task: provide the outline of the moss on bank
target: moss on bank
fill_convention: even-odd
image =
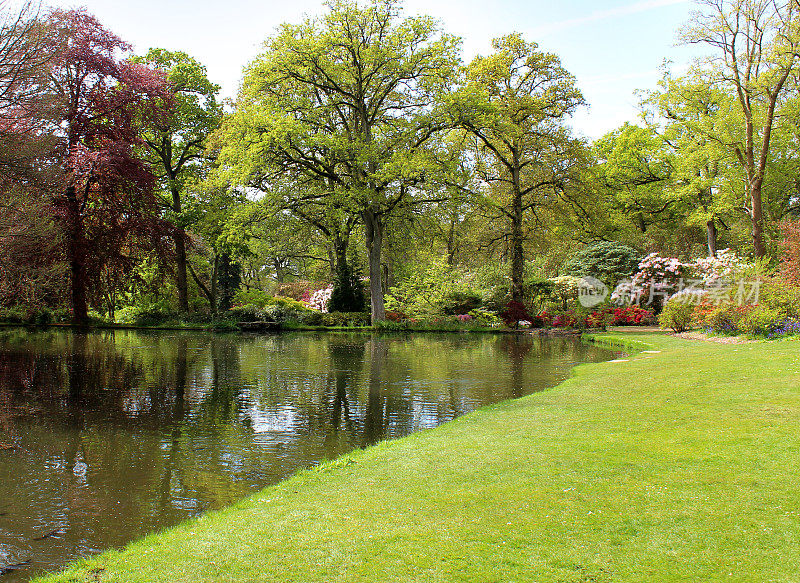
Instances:
[[[659,353],[643,352],[619,362],[581,365],[570,379],[552,390],[478,410],[443,426],[348,455],[266,489],[228,509],[209,514],[115,551],[75,564],[63,573],[43,578],[38,583],[99,581],[128,582],[491,581],[792,581],[797,577],[796,558],[800,552],[800,492],[793,486],[800,455],[800,359],[793,341],[730,345],[682,340],[655,333],[610,334],[599,341],[646,344]]]

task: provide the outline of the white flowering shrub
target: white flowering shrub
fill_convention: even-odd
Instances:
[[[581,282],[581,278],[573,276],[567,275],[548,279],[553,285],[553,293],[563,305],[564,309],[578,301],[579,293],[579,286]]]
[[[730,280],[738,273],[754,266],[729,249],[725,249],[718,251],[716,257],[705,257],[696,259],[692,265],[692,270],[697,278],[702,280],[705,285],[713,285],[722,280]]]
[[[690,265],[684,264],[678,258],[663,257],[655,253],[650,253],[639,263],[637,271],[630,280],[620,282],[610,297],[613,302],[620,305],[658,302],[662,303],[677,289],[682,289],[682,282],[689,271]]]
[[[644,258],[638,265],[638,271],[633,275],[632,282],[635,285],[646,286],[656,282],[675,281],[684,277],[688,270],[689,266],[683,263],[677,258],[662,257],[655,253],[651,253]]]
[[[327,288],[317,290],[311,294],[308,304],[311,309],[316,310],[322,313],[328,313],[328,307],[333,291],[332,286]]]

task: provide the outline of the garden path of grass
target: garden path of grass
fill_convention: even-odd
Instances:
[[[273,486],[231,507],[78,564],[41,582],[368,582],[423,582],[800,581],[800,343],[789,341],[729,345],[677,339],[657,333],[623,333],[613,337],[646,342],[661,353],[640,353],[623,362],[582,365],[571,379],[552,390],[485,408],[441,427],[355,453]]]

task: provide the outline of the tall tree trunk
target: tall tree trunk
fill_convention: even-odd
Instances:
[[[761,182],[751,185],[751,212],[752,232],[754,255],[758,260],[766,256],[766,250],[764,242],[763,227],[763,210],[761,186]]]
[[[362,214],[365,227],[365,241],[368,254],[370,286],[371,319],[373,324],[385,320],[385,313],[384,298],[382,286],[381,253],[384,227],[381,216],[372,209],[367,209]]]
[[[275,270],[275,277],[276,283],[280,284],[284,283],[285,277],[284,272],[283,259],[275,257],[277,258],[273,258],[273,266]]]
[[[68,222],[67,234],[68,242],[68,258],[70,266],[71,282],[71,290],[72,320],[75,325],[84,325],[88,323],[88,309],[86,287],[86,243],[83,231],[83,227],[75,185],[69,185],[66,190]]]
[[[715,257],[717,252],[717,243],[718,233],[714,218],[708,221],[706,227],[707,235],[708,257]]]
[[[176,227],[173,236],[176,253],[176,284],[178,289],[179,303],[179,311],[186,314],[189,310],[188,297],[187,270],[186,248],[185,241],[185,232],[182,227]],[[182,207],[178,188],[174,184],[171,188],[173,211],[177,214],[182,213]]]
[[[519,302],[524,301],[524,280],[523,219],[522,196],[521,192],[519,171],[516,167],[512,173],[512,206],[510,215],[511,225],[511,278],[512,282],[511,293],[512,300]]]
[[[335,279],[340,265],[347,265],[347,260],[348,242],[347,238],[342,237],[340,233],[336,232],[331,239],[332,250],[331,257],[331,276]]]
[[[210,289],[201,279],[193,268],[190,263],[187,263],[187,267],[194,280],[202,292],[208,300],[210,305],[212,315],[216,315],[217,311],[217,283],[219,260],[218,256],[215,254],[212,274],[211,285]]]
[[[456,218],[451,216],[448,232],[447,241],[447,264],[452,267],[455,264],[456,242],[455,234]]]
[[[216,316],[218,311],[218,296],[217,292],[218,288],[218,281],[220,261],[219,255],[215,252],[211,283],[211,292],[210,296],[211,310],[212,315]]]
[[[185,232],[180,228],[175,231],[173,236],[176,253],[176,284],[178,289],[179,309],[180,313],[188,313],[189,309],[188,298],[187,269],[187,263],[185,239]]]

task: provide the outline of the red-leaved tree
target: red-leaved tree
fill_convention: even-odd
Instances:
[[[86,323],[90,296],[100,291],[102,274],[132,265],[135,247],[145,244],[150,249],[159,248],[164,232],[158,216],[153,188],[153,176],[143,161],[135,157],[133,146],[140,141],[139,135],[142,127],[164,113],[163,107],[169,107],[170,97],[164,75],[147,67],[121,59],[132,48],[106,29],[92,16],[82,10],[53,10],[48,17],[52,58],[48,74],[50,91],[57,106],[57,132],[63,140],[58,162],[63,172],[63,182],[54,201],[56,215],[63,226],[66,256],[69,265],[73,321],[79,324]]]

